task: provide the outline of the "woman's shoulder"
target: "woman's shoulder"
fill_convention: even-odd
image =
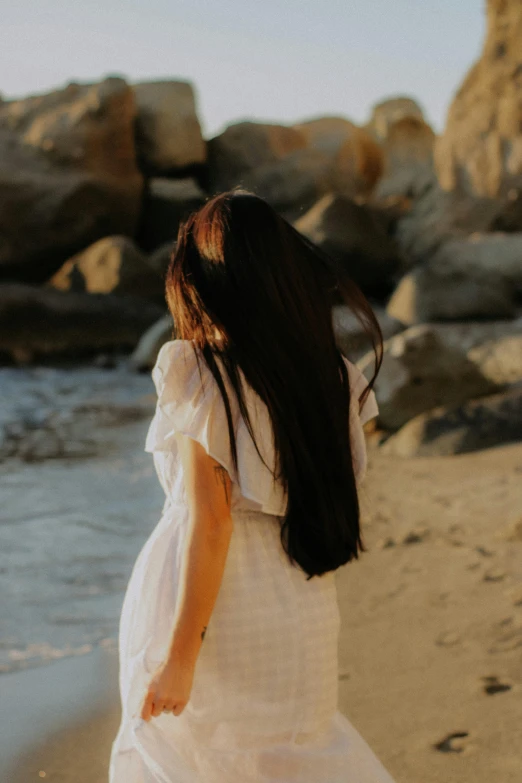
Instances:
[[[197,353],[194,342],[190,340],[175,339],[164,342],[159,351],[152,372],[152,377],[159,397],[168,396],[174,398],[189,397],[205,389],[205,381],[208,375],[205,361]]]
[[[191,353],[194,356],[194,343],[190,340],[175,339],[164,342],[158,352],[155,364],[153,369],[159,368],[163,370],[167,369],[171,364],[180,362],[181,360],[185,361],[190,360]]]

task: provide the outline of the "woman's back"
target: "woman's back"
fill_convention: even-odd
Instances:
[[[276,462],[273,433],[269,412],[266,405],[241,374],[246,402],[255,437],[254,442],[243,418],[229,381],[225,380],[230,401],[238,453],[238,471],[234,466],[230,445],[226,412],[218,385],[202,358],[198,362],[193,342],[189,340],[172,340],[163,345],[158,355],[152,374],[158,396],[157,410],[147,436],[145,450],[156,453],[155,462],[159,478],[168,497],[182,498],[184,488],[174,434],[176,428],[202,442],[208,454],[221,463],[232,479],[232,510],[258,511],[283,517],[287,508],[287,497],[281,482],[273,479]],[[377,415],[378,409],[374,393],[370,393],[360,413],[358,411],[358,398],[368,383],[358,367],[345,358],[351,388],[350,413],[350,431],[356,479],[361,482],[365,474],[367,462],[366,446],[362,426],[369,419]]]

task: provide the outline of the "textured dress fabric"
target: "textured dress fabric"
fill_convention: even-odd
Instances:
[[[191,341],[171,340],[162,346],[152,373],[158,397],[157,408],[146,437],[145,450],[152,453],[156,471],[166,497],[162,516],[142,548],[133,567],[122,607],[119,634],[119,681],[122,709],[121,723],[110,756],[109,783],[394,783],[390,775],[348,719],[338,711],[338,642],[340,622],[334,571],[308,580],[304,571],[289,561],[280,541],[280,522],[286,508],[285,494],[268,469],[275,464],[273,433],[267,407],[240,374],[261,459],[244,422],[233,394],[229,394],[238,449],[238,471],[234,470],[224,405],[217,384],[202,358],[198,361]],[[139,716],[150,677],[166,657],[175,612],[180,570],[189,518],[181,463],[177,451],[175,432],[182,432],[201,443],[210,455],[226,468],[232,481],[231,512],[234,525],[220,589],[197,660],[190,699],[181,714],[163,713],[147,722]],[[351,391],[350,429],[357,481],[364,477],[367,461],[362,423],[379,413],[373,390],[359,413],[358,396],[368,383],[356,366],[346,359]]]

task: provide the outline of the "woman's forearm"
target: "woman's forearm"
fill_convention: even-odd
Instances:
[[[233,527],[232,518],[214,520],[209,514],[199,513],[189,522],[180,572],[179,591],[169,649],[169,658],[179,663],[190,664],[196,662],[207,626],[213,611],[222,580]]]

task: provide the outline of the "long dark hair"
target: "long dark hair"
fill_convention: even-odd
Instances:
[[[281,542],[292,564],[298,563],[310,578],[334,570],[366,550],[360,532],[360,510],[350,442],[350,387],[346,365],[335,340],[332,319],[332,303],[344,299],[369,335],[376,355],[375,373],[358,400],[361,407],[372,388],[382,362],[383,342],[380,326],[365,295],[336,262],[299,233],[263,199],[239,188],[215,196],[182,224],[166,275],[166,295],[178,338],[193,341],[195,352],[200,352],[218,384],[226,410],[232,456],[237,471],[237,449],[229,401],[217,359],[222,363],[238,402],[239,408],[255,444],[238,369],[268,408],[272,424],[277,459],[273,479],[282,481],[287,496],[287,513],[281,521]]]

